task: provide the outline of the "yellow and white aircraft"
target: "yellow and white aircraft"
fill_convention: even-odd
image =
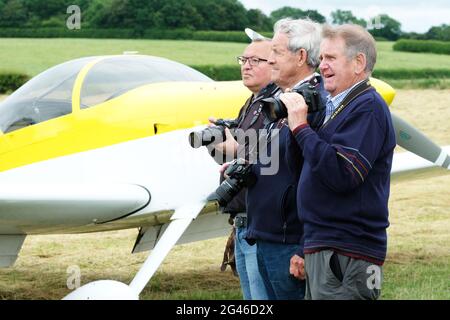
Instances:
[[[174,244],[226,235],[230,231],[226,215],[219,214],[217,203],[206,201],[218,185],[218,166],[204,149],[192,149],[188,143],[188,134],[205,126],[208,117],[234,118],[249,93],[240,81],[228,82],[215,82],[204,75],[184,65],[158,57],[127,55],[82,58],[58,65],[35,77],[0,104],[0,267],[12,266],[27,234],[81,233],[140,227],[133,253],[153,249],[150,255],[130,285],[108,280],[90,283],[71,293],[67,298],[106,298],[136,299]],[[450,159],[447,153],[400,119],[394,116],[399,144],[424,158],[419,157],[409,152],[395,155],[392,172],[394,176],[431,168],[436,164],[449,169]],[[388,102],[392,102],[396,92],[388,85],[373,78],[372,83]]]

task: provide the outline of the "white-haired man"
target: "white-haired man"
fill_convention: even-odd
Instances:
[[[286,119],[271,119],[265,127],[269,132],[270,140],[267,144],[267,150],[272,150],[277,143],[279,159],[278,170],[275,174],[265,174],[264,170],[269,166],[258,159],[252,167],[252,171],[257,177],[255,185],[247,188],[247,211],[248,217],[247,236],[248,242],[255,242],[257,246],[258,265],[270,299],[288,300],[293,299],[303,299],[305,291],[305,281],[294,278],[290,273],[290,260],[296,254],[302,255],[302,246],[303,226],[297,215],[296,194],[302,159],[298,157],[294,159],[294,163],[288,163],[284,155],[288,147],[287,142],[291,134]],[[295,89],[302,85],[308,83],[324,95],[320,77],[315,71],[320,62],[318,54],[321,37],[321,25],[308,20],[302,20],[282,19],[275,24],[272,42],[272,51],[268,61],[272,69],[272,80],[280,89],[275,97],[284,92]],[[270,167],[277,159],[276,154],[272,151],[270,155],[271,160]]]

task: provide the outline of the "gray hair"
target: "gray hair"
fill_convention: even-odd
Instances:
[[[321,39],[321,34],[322,28],[320,24],[307,19],[298,19],[294,20],[290,18],[285,18],[276,22],[274,26],[274,33],[280,32],[286,34],[289,40],[288,45],[289,50],[294,53],[303,48],[307,53],[307,63],[310,67],[317,68],[320,63],[319,55]]]
[[[370,75],[374,68],[377,58],[376,43],[372,35],[365,29],[359,25],[349,24],[346,24],[334,27],[325,26],[322,34],[323,38],[333,39],[339,37],[344,40],[346,47],[346,55],[348,59],[353,59],[360,53],[364,54],[366,58],[366,66],[365,71]]]

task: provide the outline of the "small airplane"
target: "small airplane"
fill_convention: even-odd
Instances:
[[[141,292],[173,246],[177,244],[227,235],[230,229],[226,215],[219,213],[218,202],[206,200],[219,184],[218,166],[204,149],[192,149],[187,141],[189,133],[206,127],[208,117],[234,118],[249,93],[240,81],[216,82],[197,71],[179,63],[157,57],[138,55],[121,55],[80,58],[58,65],[33,78],[0,104],[0,267],[14,265],[26,235],[80,233],[140,228],[132,253],[153,250],[129,285],[111,280],[93,281],[68,294],[67,299],[138,299]],[[439,166],[450,169],[449,147],[441,148],[404,121],[393,114],[399,144],[412,152],[395,154],[392,172],[393,178],[433,169]],[[390,105],[396,93],[388,84],[373,78],[371,83]]]

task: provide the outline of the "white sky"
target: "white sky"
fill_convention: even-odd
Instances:
[[[363,0],[281,0],[239,0],[247,9],[256,8],[262,10],[267,16],[271,12],[284,6],[288,6],[298,8],[305,10],[309,9],[316,10],[325,17],[331,23],[331,12],[338,9],[343,10],[351,10],[354,16],[367,20],[379,14],[385,13],[401,23],[401,30],[407,32],[415,32],[424,33],[432,26],[437,26],[445,23],[450,25],[450,0]]]

